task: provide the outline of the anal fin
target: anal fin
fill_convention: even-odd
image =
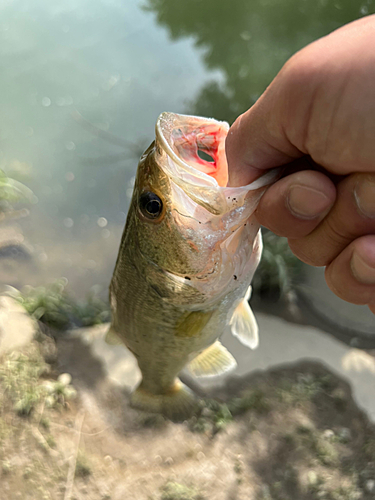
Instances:
[[[219,375],[236,367],[237,364],[234,358],[224,346],[217,340],[215,343],[206,349],[190,362],[189,369],[192,374],[197,377],[207,377]]]
[[[241,343],[251,349],[255,349],[259,343],[259,331],[257,323],[253,313],[248,302],[251,294],[251,287],[249,287],[245,296],[239,303],[236,308],[230,321],[231,330],[233,335],[238,338]]]

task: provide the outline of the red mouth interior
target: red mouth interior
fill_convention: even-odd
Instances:
[[[228,131],[223,127],[219,127],[215,124],[206,124],[194,130],[179,128],[173,130],[173,148],[180,158],[194,168],[214,178],[218,182],[219,186],[225,187],[228,182],[228,168],[225,153],[225,138]]]

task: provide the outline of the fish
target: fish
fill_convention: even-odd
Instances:
[[[208,118],[165,112],[160,115],[156,124],[155,139],[139,160],[133,193],[110,287],[111,325],[106,337],[108,344],[124,344],[135,356],[143,378],[131,396],[131,406],[144,411],[159,413],[173,420],[186,419],[197,406],[197,397],[177,376],[186,366],[193,376],[215,376],[235,368],[236,362],[233,356],[220,342],[221,335],[229,328],[242,344],[251,349],[257,348],[259,337],[257,323],[248,302],[251,292],[250,283],[261,258],[262,244],[260,228],[253,214],[263,193],[275,177],[275,171],[270,171],[249,185],[241,187],[228,187],[228,167],[225,154],[225,141],[229,128],[228,123]]]

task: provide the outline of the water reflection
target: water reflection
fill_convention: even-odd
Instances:
[[[155,13],[157,22],[167,28],[172,40],[188,37],[193,37],[198,50],[202,52],[202,57],[207,68],[220,70],[224,76],[223,82],[215,80],[204,85],[197,98],[191,102],[190,111],[194,113],[224,119],[231,122],[255,102],[287,59],[294,53],[307,44],[339,27],[364,15],[375,12],[375,0],[368,0],[362,3],[349,0],[302,0],[227,0],[218,2],[214,0],[148,0],[145,8]]]
[[[127,209],[132,180],[140,153],[151,142],[156,118],[165,108],[183,112],[186,96],[194,96],[207,78],[202,62],[189,41],[170,43],[164,29],[155,24],[152,14],[144,12],[137,1],[68,0],[62,4],[45,0],[28,1],[14,0],[0,3],[0,102],[1,116],[0,139],[0,168],[18,179],[18,165],[27,165],[27,183],[40,201],[32,209],[29,217],[18,224],[16,230],[22,232],[33,247],[35,268],[9,271],[0,274],[0,280],[17,286],[27,283],[35,285],[51,282],[62,276],[68,277],[71,288],[82,296],[93,286],[100,283],[105,290],[110,278]],[[105,228],[96,223],[102,217],[109,221]],[[120,139],[112,142],[114,134]]]

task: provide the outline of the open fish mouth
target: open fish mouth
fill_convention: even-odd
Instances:
[[[162,113],[159,118],[156,125],[156,135],[169,157],[181,167],[197,177],[196,181],[201,180],[205,180],[208,185],[226,187],[228,180],[228,167],[225,154],[225,141],[229,128],[229,124],[225,122],[221,122],[216,120],[192,116],[178,115],[171,113]],[[205,174],[203,178],[199,173]]]
[[[160,115],[156,124],[156,157],[159,157],[159,164],[172,181],[178,186],[193,200],[214,215],[222,215],[236,208],[243,206],[249,192],[263,188],[274,181],[279,174],[278,168],[269,171],[252,183],[246,186],[233,188],[228,186],[228,167],[225,152],[225,141],[229,128],[229,123],[211,119],[165,112]]]

